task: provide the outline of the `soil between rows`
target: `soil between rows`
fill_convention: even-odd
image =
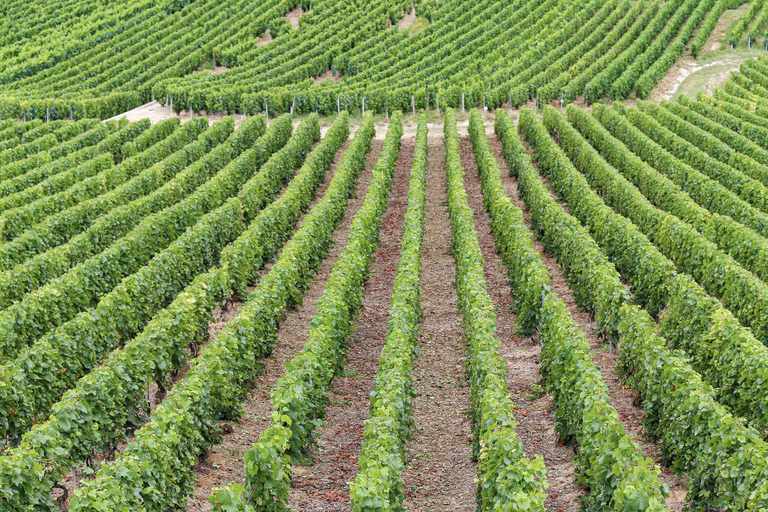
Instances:
[[[256,443],[261,432],[269,426],[272,406],[269,397],[271,390],[284,371],[284,364],[295,356],[306,342],[309,323],[316,313],[316,302],[320,297],[332,267],[348,239],[351,220],[361,205],[371,177],[371,170],[381,150],[382,144],[372,140],[372,149],[367,158],[365,167],[358,180],[353,197],[350,201],[345,215],[334,233],[333,242],[328,255],[321,264],[300,306],[289,312],[278,332],[278,339],[272,354],[262,362],[260,372],[254,380],[254,386],[244,401],[244,414],[240,420],[231,424],[232,432],[224,436],[223,442],[213,447],[194,469],[197,479],[196,489],[188,501],[187,512],[211,511],[212,507],[208,501],[212,488],[235,482],[242,483],[244,478],[243,456],[252,445]],[[340,160],[340,150],[312,206],[321,199]]]

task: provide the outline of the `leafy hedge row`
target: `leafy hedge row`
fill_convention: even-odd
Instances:
[[[159,164],[139,175],[140,180],[131,180],[123,187],[118,187],[117,192],[127,192],[132,195],[139,195],[144,191],[150,193],[112,211],[100,218],[83,232],[62,245],[46,251],[0,274],[0,305],[7,308],[10,303],[67,272],[73,267],[100,253],[129,232],[147,216],[182,199],[228,161],[229,146],[221,146],[204,157],[206,152],[225,138],[233,127],[233,123],[226,122],[220,127],[215,127],[201,134],[198,139]],[[87,202],[80,205],[89,208],[91,204]],[[250,128],[240,135],[250,134]],[[184,170],[188,162],[193,164]],[[18,244],[10,243],[11,248]],[[263,123],[259,130],[263,130]]]
[[[537,89],[536,93],[541,102],[559,98],[561,93],[565,102],[571,102],[584,91],[584,84],[592,77],[591,70],[602,69],[599,61],[607,62],[632,40],[634,32],[639,33],[645,25],[644,20],[653,16],[657,7],[656,3],[645,1],[638,1],[627,11],[623,13],[623,4],[615,11],[621,14],[620,18],[609,32],[599,37],[595,42],[584,40],[589,44],[581,45],[576,56],[576,60],[563,69],[551,80]]]
[[[95,119],[87,119],[76,122],[55,121],[51,123],[45,123],[23,134],[19,143],[0,152],[0,166],[6,166],[11,163],[25,159],[37,153],[55,148],[61,143],[67,141],[92,128],[99,122]]]
[[[619,110],[600,108],[600,120],[613,135],[628,146],[647,163],[667,176],[702,206],[714,212],[729,216],[754,230],[763,236],[768,236],[768,216],[752,207],[733,193],[715,181],[680,161],[646,135],[642,127],[649,131],[663,128],[652,118],[635,109],[626,110],[626,118],[616,115]]]
[[[710,156],[718,145],[716,139],[706,132],[695,127],[668,110],[646,102],[639,102],[638,106],[641,111],[653,118],[660,125],[659,129],[650,133],[650,137],[662,146],[673,156],[713,179],[751,205],[764,213],[768,210],[768,188],[762,181],[767,171],[758,163],[750,159],[746,162],[741,159],[735,159],[728,163],[724,163],[716,157]],[[732,164],[741,163],[748,164],[739,168]]]
[[[427,140],[428,129],[425,117],[422,113],[419,118],[413,161],[409,181],[408,204],[405,215],[402,249],[392,293],[385,346],[382,350],[371,396],[370,418],[365,421],[361,453],[359,461],[360,472],[350,486],[351,511],[356,512],[368,512],[386,510],[403,510],[403,480],[402,473],[405,469],[407,454],[404,447],[410,436],[412,421],[411,405],[413,396],[412,383],[413,362],[416,356],[419,325],[422,319],[420,300],[421,254],[424,229],[424,216],[426,173],[428,153]]]
[[[650,434],[656,436],[664,462],[676,471],[688,471],[687,501],[692,511],[705,511],[715,509],[732,511],[761,510],[768,506],[768,447],[757,431],[746,426],[744,420],[732,416],[729,411],[715,400],[716,393],[688,364],[684,354],[669,350],[664,341],[657,333],[651,318],[639,307],[626,304],[620,310],[622,318],[620,325],[621,341],[619,362],[629,384],[641,394],[645,411],[644,426]]]
[[[36,167],[22,174],[0,182],[0,197],[4,198],[8,195],[23,191],[28,188],[50,180],[61,179],[62,172],[70,167],[84,162],[99,155],[94,145],[115,131],[117,127],[116,123],[101,124],[59,146],[46,152],[54,163],[59,165],[48,165]],[[67,183],[72,184],[73,182],[71,177]],[[59,147],[62,151],[55,151]]]
[[[767,371],[759,369],[768,362],[768,349],[763,345],[727,311],[719,301],[711,297],[690,278],[658,265],[651,265],[644,269],[648,274],[664,275],[664,300],[659,306],[666,308],[661,321],[661,333],[672,347],[684,349],[691,358],[692,365],[718,392],[718,400],[737,414],[749,419],[762,428],[768,425],[768,404],[760,388]],[[551,131],[556,131],[559,141],[570,157],[588,178],[593,187],[602,191],[602,197],[620,211],[639,224],[642,230],[650,230],[649,237],[672,238],[677,234],[673,227],[671,235],[663,232],[676,224],[683,224],[673,218],[665,219],[666,214],[655,213],[647,200],[585,143],[556,111],[546,111],[545,122]],[[599,242],[624,273],[624,266],[632,263],[623,251],[616,251]],[[568,200],[571,211],[578,214],[583,210],[574,203],[580,200],[578,195],[572,195]],[[583,197],[594,194],[589,191],[582,191]],[[728,323],[727,333],[724,333],[723,322]],[[723,295],[715,289],[713,295]]]
[[[659,26],[660,30],[649,44],[640,54],[636,54],[628,64],[619,77],[611,86],[610,95],[612,99],[623,99],[628,97],[637,84],[637,80],[645,73],[649,72],[655,63],[664,62],[663,52],[667,48],[674,49],[678,42],[671,39],[677,34],[684,35],[686,42],[698,22],[697,15],[703,15],[704,11],[694,11],[698,6],[707,5],[711,0],[700,2],[696,0],[685,0],[663,24]],[[694,20],[696,25],[690,26]]]
[[[12,241],[0,245],[0,269],[6,270],[24,261],[33,256],[65,242],[70,238],[88,227],[90,219],[94,219],[103,213],[103,209],[108,207],[113,201],[101,206],[102,209],[89,214],[94,205],[102,204],[95,198],[44,219],[37,219],[35,226]],[[172,157],[174,153],[167,153],[171,141],[175,153],[185,145],[192,142],[205,128],[202,124],[195,124],[186,129],[170,135],[164,144],[159,141],[146,152],[145,158],[129,159],[121,163],[120,167],[124,166],[128,169],[136,168],[135,174],[141,175],[142,171],[156,162],[165,158]],[[66,193],[42,199],[26,206],[30,208],[38,207],[33,205],[46,203],[60,197],[66,197]],[[179,123],[169,124],[159,123],[147,131],[164,130]],[[130,180],[120,188],[131,190]],[[107,194],[104,199],[113,199],[113,195]],[[137,178],[135,182],[141,182],[142,178]],[[157,171],[149,171],[145,174],[150,174]]]
[[[632,11],[633,17],[627,16],[618,23],[616,29],[606,39],[595,47],[597,51],[591,51],[585,54],[575,75],[566,74],[562,80],[563,99],[567,102],[571,102],[584,93],[587,97],[586,86],[593,78],[603,70],[638,38],[645,28],[654,18],[659,9],[659,3],[651,1],[636,3]]]
[[[257,503],[271,502],[267,509],[281,509],[285,506],[290,485],[289,479],[270,479],[278,466],[283,475],[289,475],[291,470],[290,462],[303,453],[313,441],[313,433],[317,420],[324,417],[331,381],[344,364],[347,338],[354,332],[355,319],[362,305],[363,290],[378,242],[381,218],[387,206],[402,134],[402,126],[399,114],[395,114],[390,122],[384,146],[375,167],[363,204],[352,221],[349,240],[334,265],[321,298],[317,304],[317,312],[311,322],[307,341],[300,352],[291,360],[269,396],[273,405],[271,426],[261,434],[258,441],[246,454],[246,488],[254,492],[248,494],[250,501]],[[214,502],[221,491],[215,490],[213,496]],[[224,489],[224,493],[237,491]]]
[[[541,263],[541,256],[531,245],[531,234],[524,222],[522,210],[515,206],[505,192],[495,156],[487,141],[479,132],[478,122],[473,110],[470,120],[470,129],[482,192],[484,205],[490,215],[492,232],[498,253],[507,266],[509,279],[514,292],[514,305],[519,324],[515,327],[524,335],[532,335],[538,327],[541,317],[542,297],[551,292],[551,283],[549,273]],[[521,144],[503,144],[504,159],[510,163],[509,170],[510,174],[517,177],[518,160],[529,159]],[[508,137],[511,122],[508,117],[497,112],[496,130],[500,138]]]
[[[670,346],[681,349],[690,357],[692,366],[717,391],[717,399],[733,413],[746,419],[763,433],[768,427],[768,398],[765,393],[765,383],[768,376],[768,349],[716,299],[708,295],[688,277],[680,276],[672,288],[669,306],[659,323],[660,334],[668,341]]]
[[[768,95],[768,90],[757,83],[753,82],[750,78],[740,71],[733,71],[730,78],[723,87],[726,92],[735,96],[757,103],[761,103]]]
[[[768,244],[760,235],[727,217],[711,213],[697,204],[673,182],[644,162],[619,140],[613,138],[610,133],[592,116],[576,108],[568,107],[568,119],[587,139],[599,152],[602,157],[617,169],[649,199],[652,204],[690,224],[706,237],[732,256],[746,268],[762,278],[768,278]],[[626,214],[642,229],[647,229],[651,225],[639,215],[645,208],[626,209]]]
[[[263,166],[260,174],[247,182],[238,195],[243,203],[246,219],[249,223],[257,213],[269,204],[285,183],[293,177],[295,170],[299,168],[307,155],[320,137],[319,117],[311,114],[297,129],[286,145],[274,154]]]
[[[31,508],[54,508],[51,498],[51,488],[74,466],[78,466],[91,457],[94,451],[114,450],[130,430],[141,424],[146,406],[146,388],[152,380],[164,383],[168,372],[181,367],[187,344],[201,338],[206,331],[213,307],[224,298],[227,289],[225,273],[213,271],[200,277],[165,310],[152,320],[143,333],[127,343],[123,349],[113,353],[94,371],[79,380],[74,388],[64,394],[45,421],[34,426],[22,438],[18,447],[6,450],[0,460],[0,501],[4,510],[22,511]],[[132,307],[128,297],[149,301],[161,303],[195,276],[217,262],[220,249],[243,231],[242,208],[237,198],[233,198],[206,216],[145,266],[129,286],[123,286],[123,306]],[[143,283],[153,283],[148,289]]]
[[[0,383],[0,401],[3,405],[0,432],[15,439],[28,428],[31,422],[48,408],[58,397],[61,391],[72,386],[78,378],[98,364],[103,355],[140,330],[158,309],[164,306],[188,281],[174,280],[173,274],[163,275],[156,288],[142,291],[147,280],[145,273],[152,264],[151,259],[148,265],[120,282],[112,291],[106,294],[92,310],[82,312],[22,352],[15,360],[0,367],[0,372],[4,377]],[[247,150],[254,142],[263,128],[263,120],[254,119],[245,122],[222,147],[215,150],[206,158],[211,171],[207,173],[201,167],[202,180],[208,183],[195,192],[177,184],[176,189],[181,189],[182,196],[201,194],[227,179],[231,180],[239,174],[246,180],[256,167],[247,159],[236,159],[216,175],[211,177],[218,167],[215,162],[222,162]],[[256,143],[263,147],[270,143],[269,132]],[[272,142],[273,150],[285,141]]]
[[[1,131],[0,129],[0,148],[5,149],[14,145],[18,144],[21,137],[24,133],[42,124],[42,120],[32,120],[27,123],[19,123],[14,119],[5,119],[0,122]]]
[[[697,59],[701,51],[718,22],[724,11],[730,8],[731,0],[717,0],[710,11],[707,15],[696,33],[691,44],[691,55]]]
[[[712,97],[700,92],[697,96],[698,102],[719,106],[724,103],[725,104],[739,107],[739,118],[743,115],[744,110],[755,113],[754,117],[750,117],[750,122],[754,123],[757,118],[756,124],[761,125],[768,122],[768,118],[760,112],[765,110],[758,107],[755,101],[734,95],[726,91],[726,87],[729,82],[726,82],[726,86],[714,90]],[[721,108],[720,113],[728,109]]]
[[[251,224],[245,234],[222,253],[222,265],[226,268],[234,282],[233,287],[236,293],[242,297],[245,293],[248,285],[257,279],[257,270],[274,251],[285,242],[286,231],[275,231],[277,226],[292,226],[297,220],[292,207],[292,202],[302,202],[309,201],[311,196],[301,188],[295,187],[286,191],[284,195],[287,199],[275,202],[267,207],[270,213],[263,218],[271,219],[269,223],[255,222]],[[299,174],[307,184],[322,180],[334,157],[343,143],[349,138],[348,114],[343,112],[320,143],[307,158],[303,167],[313,171]],[[283,117],[290,124],[288,115]],[[245,216],[249,217],[248,207]],[[303,208],[308,208],[308,203]]]
[[[528,301],[532,287],[539,295],[540,315],[536,324],[542,344],[542,370],[556,399],[558,431],[563,441],[574,441],[579,445],[578,456],[581,484],[591,490],[584,506],[589,509],[637,511],[644,510],[665,510],[664,501],[667,491],[658,479],[659,471],[649,459],[645,459],[640,448],[625,431],[614,408],[610,404],[607,388],[599,371],[592,362],[592,354],[583,333],[578,329],[562,301],[550,291],[550,278],[538,252],[534,248],[520,210],[516,207],[516,218],[508,222],[508,229],[523,233],[510,244],[510,253],[502,258],[509,267],[519,266],[519,274],[541,276],[536,280],[511,279],[515,301]],[[509,155],[516,155],[509,163],[520,181],[534,182],[527,190],[542,193],[544,189],[534,185],[538,178],[508,116],[497,113],[495,129]],[[481,176],[485,173],[488,177],[482,179],[496,182],[497,193],[503,194],[496,161],[479,156],[486,153],[492,157],[479,117],[473,116],[470,126]],[[481,159],[486,159],[489,165],[480,165]],[[522,258],[525,264],[517,263]]]
[[[94,146],[86,148],[74,154],[44,165],[53,169],[53,175],[41,182],[0,199],[0,212],[4,213],[9,210],[22,207],[41,199],[58,193],[77,185],[92,175],[101,171],[106,167],[93,171],[87,169],[95,167],[90,160],[109,158],[109,166],[120,159],[122,143],[133,139],[150,126],[148,120],[132,124],[127,124]],[[4,216],[0,215],[0,231],[2,231],[6,221]],[[38,215],[38,219],[48,216],[48,212]]]
[[[750,4],[746,11],[743,15],[733,22],[726,34],[727,37],[731,46],[737,46],[750,24],[763,5],[763,2],[757,1]]]
[[[764,342],[768,342],[768,285],[753,274],[739,265],[733,258],[719,250],[716,244],[709,241],[689,225],[671,216],[667,216],[656,229],[652,236],[655,242],[671,260],[675,262],[680,270],[691,275],[707,290],[721,299],[725,307],[732,311],[746,326],[751,327],[756,336]],[[597,110],[597,116],[608,125],[612,124],[611,115],[616,113],[603,108]],[[638,151],[637,146],[632,146],[633,151]]]
[[[671,109],[679,116],[712,134],[725,145],[730,146],[731,153],[740,154],[747,162],[754,161],[768,166],[768,120],[736,105],[710,98],[714,106],[707,101],[694,101],[680,95],[678,103],[664,103],[665,107]],[[766,173],[752,176],[768,184]]]
[[[634,88],[638,98],[648,98],[656,85],[683,53],[688,42],[714,4],[717,0],[707,0],[696,3],[695,8],[689,15],[673,40],[665,47],[665,40],[657,39],[660,49],[650,55],[646,52],[639,60],[633,62],[633,66],[639,66],[643,74],[638,78]],[[673,30],[669,37],[675,34]],[[662,52],[659,56],[658,51]]]
[[[164,510],[175,507],[184,507],[193,486],[192,466],[197,463],[198,455],[220,439],[218,420],[237,414],[239,399],[247,388],[247,382],[254,374],[258,358],[268,355],[276,339],[277,329],[285,315],[288,307],[298,302],[328,250],[335,227],[343,216],[361,170],[374,133],[373,117],[368,114],[344,155],[322,200],[311,210],[268,273],[263,276],[245,304],[220,334],[191,365],[183,380],[176,384],[164,402],[158,406],[149,423],[136,432],[135,439],[113,463],[103,465],[93,480],[83,483],[71,505],[71,511],[98,510]]]
[[[145,402],[143,391],[151,381],[164,383],[170,370],[180,368],[185,359],[185,349],[205,336],[212,309],[231,293],[231,277],[225,268],[217,268],[198,276],[165,310],[160,312],[137,337],[127,343],[123,349],[112,353],[104,364],[78,381],[76,387],[64,395],[47,420],[25,435],[19,448],[7,451],[8,459],[0,459],[0,478],[23,467],[32,475],[24,481],[40,492],[39,500],[47,499],[51,485],[70,466],[85,462],[91,450],[101,451],[116,445],[122,432],[141,423]],[[150,264],[156,277],[144,276],[144,281],[160,281],[162,276],[184,274],[182,283],[216,263],[223,244],[232,240],[239,233],[242,238],[242,226],[235,231],[217,228],[215,222],[241,223],[242,210],[239,199],[230,199],[227,203],[208,215],[164,252],[167,265],[159,265],[163,257],[156,257]],[[290,209],[294,222],[308,205],[328,166],[319,169],[310,164],[304,167],[279,198],[256,217],[253,223],[272,226],[271,236],[286,239],[294,223],[287,223],[277,227],[273,206],[281,204],[280,216]],[[43,478],[28,468],[35,468],[57,449],[65,449],[69,457],[45,468]],[[347,132],[346,119],[334,125],[329,133]],[[32,494],[27,490],[19,502],[30,503]],[[185,261],[187,253],[197,258],[193,266]],[[273,123],[272,127],[282,130],[285,123]],[[273,247],[262,262],[277,251],[278,247]],[[340,142],[333,135],[331,145],[339,146]],[[304,193],[304,199],[298,202],[296,193]],[[63,419],[68,427],[62,430]],[[201,247],[189,247],[190,242]],[[206,233],[211,227],[217,231]]]
[[[76,205],[85,208],[82,203],[106,193],[113,191],[115,195],[119,193],[116,188],[122,185],[126,189],[138,180],[147,167],[165,158],[171,157],[185,145],[191,142],[207,128],[205,121],[200,121],[176,131],[179,122],[160,123],[143,134],[143,141],[152,142],[152,146],[137,156],[123,161],[118,165],[83,181],[70,188],[52,196],[45,197],[17,209],[6,211],[0,215],[0,232],[5,240],[12,240],[50,216]],[[63,222],[56,218],[55,223],[59,225]],[[94,215],[99,215],[103,210],[98,210]]]
[[[748,502],[755,510],[768,505],[768,468],[765,463],[768,447],[754,430],[746,427],[743,420],[733,418],[714,398],[714,390],[701,379],[678,353],[670,351],[656,334],[652,319],[645,310],[629,304],[629,295],[614,267],[600,251],[596,244],[572,217],[565,215],[538,178],[539,198],[526,203],[532,212],[538,210],[538,204],[546,202],[558,207],[542,213],[556,218],[532,219],[539,226],[544,226],[545,243],[559,252],[569,251],[561,261],[570,285],[587,296],[588,303],[597,304],[596,317],[601,328],[612,327],[605,319],[618,319],[617,328],[621,364],[628,381],[641,395],[645,412],[644,423],[649,433],[657,437],[665,463],[675,470],[689,472],[688,487],[688,502],[692,510],[703,511],[713,506],[735,511],[745,510]],[[522,197],[533,196],[521,180]],[[524,111],[521,119],[536,117],[531,111]],[[572,230],[574,236],[564,236]],[[546,229],[554,231],[547,236]]]
[[[565,117],[551,107],[545,107],[543,124],[529,121],[530,116],[526,116],[525,137],[534,150],[540,171],[545,173],[556,192],[569,205],[569,213],[581,222],[626,279],[637,301],[645,305],[652,315],[656,315],[667,304],[669,287],[674,278],[677,267],[647,238],[656,232],[646,227],[661,224],[667,215],[656,209],[625,179],[612,170],[566,121]],[[556,135],[562,149],[550,138],[547,128]],[[590,183],[601,191],[601,196],[592,190]],[[645,223],[639,229],[632,221]],[[614,206],[618,213],[605,203]]]
[[[35,281],[43,285],[0,313],[0,354],[10,357],[38,337],[72,318],[79,312],[95,305],[101,297],[115,286],[122,278],[135,272],[157,252],[166,246],[202,215],[219,205],[215,201],[223,201],[221,196],[233,187],[239,188],[238,180],[245,181],[242,176],[234,176],[227,181],[222,178],[209,181],[199,192],[182,202],[141,221],[135,228],[102,251],[79,263],[49,282],[46,271],[35,276]],[[234,121],[230,118],[211,129],[218,144],[222,143],[233,129]],[[208,165],[218,168],[223,167],[230,160],[228,156]],[[207,192],[214,183],[221,189],[215,194]],[[204,155],[207,148],[203,147],[200,156]]]
[[[736,117],[720,108],[715,108],[700,101],[692,101],[686,98],[680,99],[677,103],[663,102],[662,105],[690,123],[697,126],[718,140],[719,144],[713,145],[711,155],[726,163],[746,173],[755,179],[768,185],[768,172],[759,166],[768,164],[768,152],[760,146],[764,144],[768,147],[768,119],[766,128]],[[738,109],[740,116],[749,115],[752,119],[760,117],[748,112]],[[699,147],[708,152],[705,148]]]
[[[27,99],[5,96],[0,98],[0,116],[4,119],[12,118],[21,119],[82,119],[89,118],[106,119],[132,109],[142,104],[140,95],[135,91],[128,92],[117,92],[104,96],[95,98],[61,99],[52,98],[42,99]]]
[[[587,101],[596,101],[612,91],[614,84],[631,64],[636,59],[651,45],[657,34],[663,30],[667,22],[671,19],[682,5],[684,0],[677,0],[667,2],[661,6],[655,16],[646,23],[641,32],[632,40],[630,45],[610,62],[604,69],[592,77],[583,89]]]
[[[570,60],[576,60],[580,54],[576,52],[570,53],[574,46],[579,46],[588,39],[592,39],[591,47],[597,43],[607,30],[613,28],[623,14],[622,9],[628,8],[628,4],[622,2],[621,9],[617,9],[617,1],[613,1],[581,5],[573,4],[568,8],[574,11],[565,15],[569,22],[562,25],[555,23],[551,30],[536,32],[542,42],[546,40],[546,48],[539,48],[535,45],[520,54],[516,62],[512,63],[497,80],[501,82],[500,87],[511,100],[511,106],[518,106],[535,97],[538,86],[546,84],[567,66],[566,62],[554,64],[565,52],[572,56]],[[496,100],[491,99],[492,103],[504,103],[503,99]],[[486,96],[497,96],[490,90]],[[551,11],[547,14],[556,14],[556,11]]]
[[[452,250],[456,263],[456,285],[464,332],[467,340],[467,352],[466,369],[471,391],[470,416],[473,421],[473,455],[478,458],[478,501],[482,510],[543,510],[547,483],[544,462],[540,455],[531,460],[525,457],[522,443],[515,433],[514,407],[506,384],[506,361],[499,355],[499,342],[494,334],[496,321],[493,302],[487,292],[483,269],[483,258],[474,224],[474,214],[468,203],[463,181],[464,172],[461,165],[458,135],[454,111],[448,110],[445,119],[445,163],[448,187],[447,193],[452,235]]]

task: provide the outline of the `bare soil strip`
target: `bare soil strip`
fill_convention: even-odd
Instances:
[[[371,171],[383,145],[372,140],[372,149],[367,158],[366,166],[360,177],[344,218],[334,233],[334,242],[327,257],[321,264],[317,274],[304,297],[302,305],[290,312],[278,332],[278,341],[270,357],[264,360],[258,376],[254,378],[253,387],[244,401],[244,414],[240,420],[229,425],[222,425],[225,435],[222,443],[213,447],[194,469],[197,477],[197,487],[188,501],[187,512],[212,511],[208,498],[212,489],[230,483],[244,481],[243,456],[256,441],[263,430],[268,427],[272,408],[269,398],[271,390],[284,371],[284,364],[295,356],[301,349],[306,341],[310,321],[316,313],[316,302],[320,297],[332,267],[348,239],[351,220],[361,205],[371,177]],[[322,197],[339,162],[340,155],[348,144],[344,144],[322,186],[313,205]]]
[[[540,346],[534,336],[520,338],[516,335],[514,327],[517,319],[512,309],[513,303],[507,278],[507,269],[495,250],[495,241],[491,232],[491,219],[483,205],[481,187],[470,140],[463,138],[460,142],[462,162],[465,172],[465,185],[470,205],[475,212],[475,223],[484,257],[487,287],[496,307],[497,323],[497,336],[501,342],[501,354],[508,361],[507,381],[515,408],[515,418],[519,423],[516,431],[523,443],[527,456],[542,455],[545,461],[549,486],[545,503],[546,510],[556,511],[579,510],[579,498],[584,494],[584,490],[575,484],[576,475],[573,461],[574,449],[558,442],[552,410],[554,398],[549,394],[534,393],[532,386],[543,383],[539,371]]]
[[[444,165],[444,144],[441,138],[429,141],[429,151],[425,213],[425,234],[422,256],[423,271],[421,280],[422,306],[424,315],[419,342],[419,353],[414,366],[414,389],[417,394],[413,402],[414,427],[408,448],[409,452],[408,468],[405,472],[405,508],[414,512],[451,511],[471,511],[475,509],[477,465],[472,459],[470,420],[468,416],[470,392],[465,379],[465,345],[455,287],[455,265],[450,251],[451,229],[446,204],[446,179]]]
[[[382,218],[378,252],[374,256],[370,277],[365,287],[363,306],[356,324],[356,330],[349,342],[344,370],[333,379],[324,425],[317,430],[318,444],[310,451],[305,466],[294,465],[289,500],[290,509],[315,512],[349,510],[349,482],[353,481],[359,471],[358,463],[360,455],[364,421],[369,418],[370,395],[386,335],[390,301],[402,245],[405,212],[407,207],[409,174],[416,140],[403,140],[393,181],[388,207]]]
[[[607,386],[612,405],[618,411],[620,420],[626,430],[641,446],[646,456],[659,460],[659,447],[645,436],[642,429],[643,409],[635,405],[637,396],[635,392],[623,385],[616,371],[616,364],[619,353],[617,349],[601,342],[598,337],[600,329],[590,315],[577,306],[574,296],[555,257],[546,252],[538,238],[534,238],[534,246],[542,255],[544,263],[550,274],[552,282],[552,290],[557,293],[564,302],[579,328],[584,332],[593,354],[593,361],[600,371],[603,379]],[[671,473],[667,468],[662,467],[661,480],[669,486],[671,496],[667,500],[667,505],[672,512],[680,512],[685,502],[686,491],[684,483],[686,478]],[[523,210],[525,219],[530,229],[530,216],[518,194],[516,179],[508,176],[507,166],[501,153],[501,145],[497,138],[493,136],[491,144],[502,172],[505,190],[514,203]],[[550,488],[550,493],[555,492]]]

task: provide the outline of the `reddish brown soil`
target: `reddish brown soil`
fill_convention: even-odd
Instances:
[[[490,217],[483,206],[481,188],[471,144],[468,139],[461,139],[462,164],[465,171],[465,184],[470,205],[475,213],[475,222],[485,262],[485,274],[488,290],[496,306],[497,324],[497,336],[501,342],[501,355],[507,359],[508,368],[507,381],[515,407],[515,418],[519,423],[516,431],[523,443],[527,456],[543,455],[545,461],[549,486],[545,506],[547,511],[579,510],[579,498],[584,494],[584,490],[575,484],[576,475],[573,460],[573,449],[558,442],[552,410],[553,406],[553,396],[546,394],[542,395],[532,394],[531,386],[543,383],[539,371],[539,361],[540,347],[535,337],[519,338],[515,333],[514,326],[517,319],[512,310],[513,303],[507,278],[507,269],[496,252],[494,239],[491,232]]]
[[[320,297],[332,267],[348,238],[351,220],[361,205],[371,176],[371,171],[381,149],[380,145],[373,141],[366,167],[360,177],[344,218],[334,234],[334,243],[304,297],[303,303],[289,314],[279,330],[277,343],[270,357],[264,360],[259,374],[252,389],[244,401],[244,414],[240,420],[231,424],[233,432],[224,436],[223,442],[213,447],[202,462],[194,467],[198,483],[193,495],[188,501],[187,511],[204,511],[213,510],[207,499],[213,487],[226,485],[230,483],[243,481],[243,455],[257,440],[262,431],[268,426],[272,407],[268,397],[272,388],[284,371],[284,364],[295,356],[301,349],[306,340],[309,323],[316,313],[316,302]],[[330,170],[315,202],[320,200],[333,174]],[[340,153],[331,169],[336,169]]]
[[[422,306],[424,315],[419,342],[419,353],[414,366],[414,389],[417,394],[413,402],[414,427],[408,448],[409,452],[408,466],[404,474],[405,507],[415,512],[452,511],[470,511],[475,509],[476,478],[477,468],[471,457],[471,433],[468,415],[470,393],[465,380],[465,345],[454,284],[455,276],[454,260],[449,251],[451,235],[449,217],[446,208],[446,180],[444,166],[444,146],[442,138],[429,142],[429,151],[425,213],[425,233],[422,256],[423,271],[421,280]]]
[[[637,394],[622,384],[616,371],[616,365],[618,350],[602,343],[597,336],[600,329],[589,314],[577,306],[574,296],[555,257],[546,252],[538,238],[534,238],[534,246],[542,255],[544,263],[550,274],[552,282],[552,289],[564,302],[577,325],[585,334],[593,353],[593,362],[600,370],[602,377],[608,388],[612,406],[617,410],[624,428],[641,446],[646,456],[658,459],[659,447],[643,435],[642,428],[643,410],[633,404]],[[530,229],[530,215],[518,194],[516,179],[508,176],[508,169],[502,156],[500,142],[495,137],[490,141],[502,172],[505,191],[517,206],[523,209],[525,219]],[[685,501],[686,490],[684,484],[684,477],[672,474],[667,468],[662,467],[661,480],[669,486],[671,495],[666,504],[674,512],[681,511]]]
[[[324,425],[317,430],[318,444],[308,453],[307,465],[293,466],[293,476],[289,504],[292,510],[313,511],[343,511],[349,509],[349,482],[353,481],[359,471],[359,461],[364,422],[369,417],[370,395],[386,335],[390,301],[401,250],[404,218],[407,206],[409,173],[414,151],[414,139],[403,141],[393,181],[389,204],[382,218],[378,252],[374,256],[370,277],[365,287],[363,306],[356,324],[356,331],[350,340],[344,370],[333,379]]]

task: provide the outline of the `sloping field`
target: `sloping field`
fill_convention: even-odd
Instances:
[[[742,5],[716,0],[562,1],[316,2],[100,1],[9,2],[0,26],[0,235],[0,511],[474,511],[768,511],[768,85],[768,1]]]

